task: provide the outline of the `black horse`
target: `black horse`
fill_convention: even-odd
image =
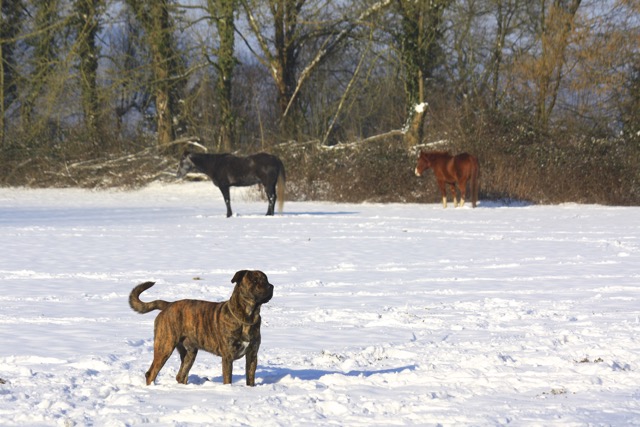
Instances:
[[[194,168],[210,177],[212,181],[221,191],[227,208],[227,217],[232,216],[229,187],[234,186],[249,186],[261,183],[264,187],[269,203],[266,215],[274,215],[274,208],[276,200],[278,200],[278,211],[282,212],[284,202],[285,170],[282,161],[276,156],[266,153],[260,153],[244,157],[239,157],[228,153],[220,154],[190,153],[185,151],[180,161],[177,173],[177,178],[182,178]]]

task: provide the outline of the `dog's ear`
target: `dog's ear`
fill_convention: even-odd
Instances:
[[[233,283],[237,283],[241,282],[244,277],[248,271],[249,270],[242,270],[236,272],[231,281]]]

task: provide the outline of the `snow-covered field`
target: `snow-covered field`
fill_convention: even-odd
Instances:
[[[640,425],[640,208],[571,205],[551,206],[504,206],[482,202],[477,209],[443,209],[437,200],[432,204],[376,204],[286,203],[284,215],[265,218],[266,202],[251,200],[252,191],[233,190],[235,217],[227,219],[219,191],[208,182],[152,186],[136,192],[0,189],[0,426],[74,425],[81,426],[188,425],[306,426],[437,425]],[[175,383],[179,356],[173,355],[152,386],[145,386],[144,374],[151,362],[154,313],[134,314],[127,302],[129,291],[140,281],[156,280],[156,286],[142,295],[142,300],[194,298],[224,301],[232,291],[231,276],[239,269],[262,269],[276,287],[274,297],[263,309],[262,341],[255,389],[244,385],[244,361],[236,361],[232,386],[222,386],[220,358],[200,351],[186,386]]]

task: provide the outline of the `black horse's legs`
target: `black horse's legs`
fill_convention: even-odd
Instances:
[[[229,186],[220,186],[220,190],[223,196],[225,203],[227,211],[227,217],[231,217],[232,216],[232,212],[230,202],[230,197]]]
[[[265,186],[265,191],[267,195],[268,203],[268,209],[266,215],[269,216],[273,216],[274,214],[275,205],[277,197],[276,196],[275,185]]]
[[[275,195],[269,195],[268,198],[268,209],[266,215],[269,216],[273,216],[274,214],[274,210],[276,199]]]

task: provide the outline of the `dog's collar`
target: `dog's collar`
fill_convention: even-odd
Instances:
[[[237,321],[245,326],[253,326],[259,321],[260,317],[258,315],[256,320],[252,322],[247,322],[242,319],[238,316],[234,312],[232,309],[230,304],[227,304],[229,311],[234,319],[238,320]]]

